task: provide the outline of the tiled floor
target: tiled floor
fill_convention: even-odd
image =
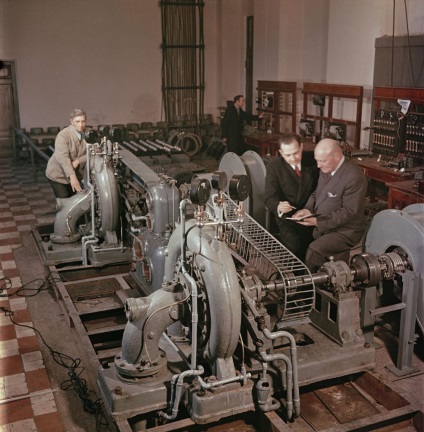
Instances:
[[[55,200],[50,186],[42,176],[42,166],[36,183],[32,177],[30,165],[27,161],[0,160],[0,306],[1,310],[0,317],[0,432],[63,431],[62,425],[40,349],[37,336],[31,328],[32,322],[25,297],[14,295],[17,289],[22,286],[19,272],[14,259],[13,250],[22,246],[22,235],[30,231],[35,224],[52,222],[54,216]],[[10,312],[16,325],[9,318]]]

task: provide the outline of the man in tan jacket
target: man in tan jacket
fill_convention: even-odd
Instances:
[[[80,182],[82,178],[81,173],[85,165],[87,159],[86,150],[86,143],[84,137],[84,132],[86,125],[87,117],[85,111],[81,109],[76,109],[71,113],[70,120],[70,125],[59,132],[55,141],[55,150],[48,162],[46,170],[46,175],[53,189],[56,198],[67,198],[82,190]]]

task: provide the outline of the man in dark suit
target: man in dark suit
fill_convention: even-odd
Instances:
[[[306,254],[305,263],[311,271],[316,272],[331,255],[336,260],[342,260],[349,263],[349,250],[361,240],[365,227],[364,206],[367,189],[367,180],[362,170],[349,160],[345,159],[341,147],[337,141],[329,139],[322,139],[314,149],[314,154],[320,173],[317,189],[311,196],[303,209],[295,213],[293,217],[298,218],[313,214],[317,214],[298,223],[307,226],[315,227],[313,232],[314,240],[309,246]]]
[[[294,214],[296,210],[304,207],[310,195],[316,188],[319,172],[313,157],[303,152],[303,146],[300,136],[293,134],[285,134],[279,140],[279,152],[282,157],[272,161],[267,166],[267,172],[264,198],[266,207],[275,215],[280,233],[280,240],[293,254],[303,261],[305,257],[306,250],[313,239],[312,235],[313,227],[304,226],[286,219]]]
[[[239,155],[242,155],[244,151],[242,140],[242,133],[244,126],[254,120],[258,120],[264,117],[264,113],[257,115],[253,115],[242,110],[242,108],[245,102],[244,95],[238,95],[234,97],[234,103],[227,107],[221,123],[221,132],[223,141],[227,144],[227,149],[229,152],[233,152]]]

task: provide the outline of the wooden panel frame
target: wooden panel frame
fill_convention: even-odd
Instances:
[[[354,148],[360,148],[360,136],[363,98],[363,86],[315,83],[304,83],[302,92],[304,96],[303,103],[303,108],[302,119],[309,119],[343,123],[347,125],[354,126],[355,129]],[[333,111],[333,101],[335,98],[346,99],[352,99],[356,101],[356,120],[352,121],[346,120],[342,118],[334,116]],[[328,116],[317,116],[308,113],[308,97],[311,95],[321,95],[328,98]]]
[[[296,96],[297,88],[297,82],[279,81],[268,81],[258,80],[257,90],[260,97],[262,91],[270,92],[274,92],[274,104],[272,109],[263,109],[263,111],[271,113],[277,119],[282,116],[291,116],[292,120],[292,132],[296,131],[296,117],[297,95]],[[281,93],[286,93],[291,94],[292,98],[292,111],[283,111],[279,109]],[[274,132],[277,133],[282,133],[277,122]]]

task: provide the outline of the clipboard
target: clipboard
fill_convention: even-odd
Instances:
[[[319,215],[321,214],[313,213],[300,218],[297,218],[287,217],[286,220],[298,221],[296,222],[302,221],[309,218],[321,216]]]

